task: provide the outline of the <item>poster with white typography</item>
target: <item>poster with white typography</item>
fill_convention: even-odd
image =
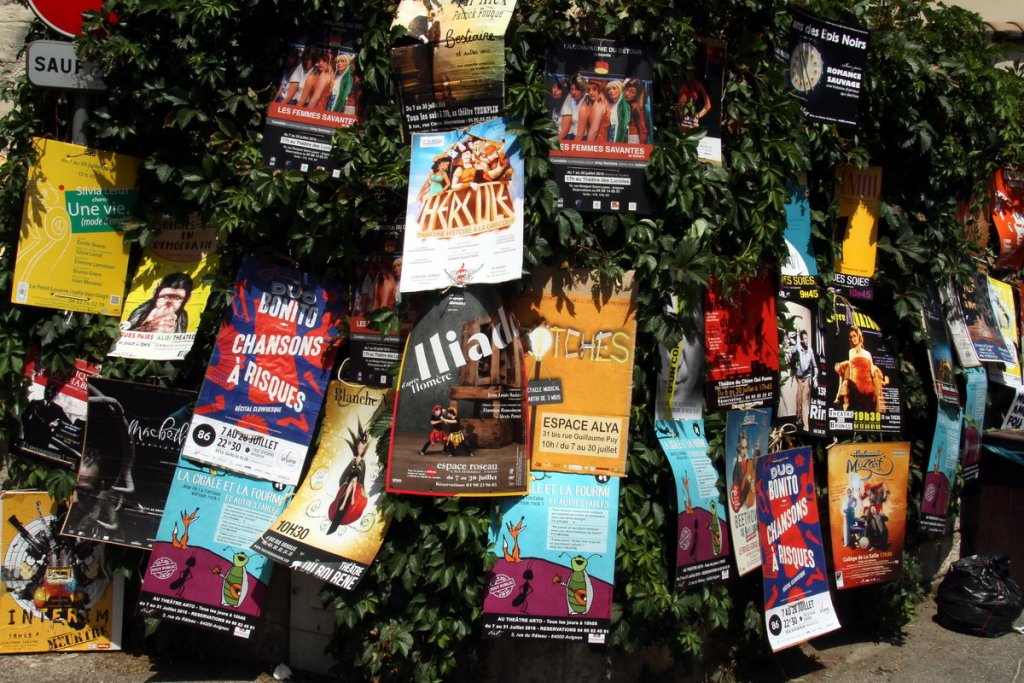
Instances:
[[[522,274],[523,250],[523,160],[517,137],[507,131],[508,120],[496,119],[456,131],[413,135],[400,291],[407,292],[437,289],[479,283],[494,283],[519,279]]]
[[[499,504],[499,516],[493,520],[488,538],[495,550],[501,549],[493,568],[487,575],[482,618],[484,636],[493,638],[559,640],[606,644],[611,622],[618,509],[619,480],[613,477],[533,471],[531,476],[530,494],[522,498],[502,500]]]
[[[729,503],[729,523],[738,575],[742,576],[757,568],[761,560],[757,527],[758,521],[756,508],[756,462],[768,448],[770,435],[771,413],[770,409],[729,410],[726,420],[725,458],[727,495]]]
[[[957,291],[960,310],[971,342],[978,360],[985,362],[1016,363],[1014,353],[1006,346],[989,292],[988,276],[978,268],[974,268],[967,282],[961,284]]]
[[[861,169],[850,165],[842,165],[837,168],[835,194],[839,204],[833,230],[833,241],[841,247],[835,262],[835,273],[833,285],[843,290],[851,299],[870,300],[874,297],[872,279],[876,270],[878,217],[881,193],[882,167],[874,166]]]
[[[988,276],[987,281],[991,306],[999,327],[1000,334],[1009,353],[1013,357],[1013,361],[989,367],[989,372],[995,381],[1009,387],[1017,387],[1022,386],[1022,376],[1020,358],[1018,345],[1019,335],[1017,324],[1018,316],[1013,289],[1010,284]]]
[[[0,654],[38,652],[107,651],[120,649],[123,605],[123,576],[106,568],[103,544],[60,536],[59,530],[65,511],[46,492],[26,491],[0,491],[0,577],[5,588],[0,593],[0,612],[5,616],[0,623]]]
[[[330,341],[344,325],[345,303],[342,290],[307,274],[250,258],[244,260],[235,282],[232,305],[219,332],[182,455],[210,465],[293,485],[298,481],[322,402],[332,365]]]
[[[699,37],[695,39],[694,70],[693,77],[679,87],[675,107],[677,125],[687,135],[700,134],[697,145],[698,159],[720,167],[722,163],[721,138],[722,99],[725,77],[726,43],[712,38]]]
[[[208,468],[180,457],[166,507],[143,579],[137,609],[138,614],[231,634],[235,637],[248,639],[260,614],[274,562],[251,549],[252,545],[280,514],[292,493],[293,487]]]
[[[329,385],[319,447],[310,466],[308,475],[283,513],[253,544],[253,549],[293,570],[311,575],[339,588],[354,590],[379,550],[390,520],[380,512],[385,482],[385,467],[377,455],[377,438],[369,435],[370,424],[387,408],[387,390],[334,380]]]
[[[984,425],[988,387],[987,374],[984,368],[965,368],[963,374],[965,382],[965,401],[963,413],[963,429],[961,455],[962,475],[965,481],[978,479],[981,453],[981,444]]]
[[[730,575],[730,544],[726,519],[725,502],[718,484],[719,474],[708,454],[708,444],[704,432],[703,420],[655,420],[656,436],[670,463],[677,494],[678,523],[677,528],[675,589],[680,590],[698,584],[728,579]]]
[[[387,470],[387,491],[436,496],[469,495],[523,495],[528,491],[529,458],[528,425],[526,411],[526,373],[519,324],[494,287],[453,288],[424,308],[407,341],[398,382]]]
[[[139,158],[99,151],[77,145],[39,138],[31,138],[37,161],[29,168],[12,291],[12,303],[113,316],[121,315],[129,252],[120,231],[138,197],[135,187]]]
[[[740,406],[773,406],[778,395],[779,349],[776,308],[776,285],[771,272],[765,269],[758,277],[734,285],[726,297],[714,279],[707,290],[705,301],[705,353],[708,366],[706,389],[709,412]]]
[[[792,294],[794,290],[783,287],[778,301],[779,319],[779,335],[782,344],[779,350],[780,366],[780,382],[776,416],[776,425],[792,425],[798,432],[824,436],[827,428],[826,414],[827,392],[824,379],[828,372],[825,360],[824,337],[817,323],[817,306],[811,307],[798,301],[785,298],[785,294]],[[789,329],[783,329],[782,322],[788,321]]]
[[[785,205],[786,225],[784,236],[788,251],[788,259],[780,266],[781,282],[783,290],[794,288],[801,292],[810,287],[816,289],[818,270],[812,240],[810,218],[811,213],[806,176],[802,174],[797,178],[787,181],[787,200]],[[816,295],[797,295],[792,298],[816,298]]]
[[[174,360],[184,358],[191,348],[211,290],[209,279],[217,270],[219,259],[217,255],[217,233],[215,229],[201,227],[198,214],[193,213],[182,223],[168,217],[161,222],[160,231],[144,248],[141,261],[126,298],[118,336],[109,352],[108,356],[158,360]]]
[[[361,80],[356,61],[362,28],[359,24],[346,23],[312,27],[286,46],[263,134],[262,155],[270,168],[295,169],[304,172],[318,168],[326,170],[334,177],[341,177],[337,162],[329,158],[335,130],[355,125],[361,118]]]
[[[39,457],[76,469],[80,462],[84,444],[87,407],[87,379],[98,373],[98,367],[81,360],[76,360],[73,370],[67,375],[44,368],[37,353],[31,353],[25,364],[24,375],[29,382],[26,394],[28,402],[20,417],[22,436],[16,443],[17,450],[24,455]]]
[[[682,339],[670,348],[664,345],[659,346],[660,363],[655,401],[655,420],[670,420],[699,419],[703,418],[705,364],[703,335],[704,319],[702,303],[699,299],[687,312],[682,309],[682,300],[673,293],[666,307],[666,313],[678,320],[682,328]]]
[[[842,589],[898,580],[902,576],[906,526],[907,496],[910,454],[910,443],[863,443],[833,445],[828,451],[829,512],[834,575],[837,588]]]
[[[586,44],[567,44],[549,49],[546,58],[547,110],[558,113],[558,148],[548,152],[559,191],[558,205],[582,211],[647,214],[651,212],[651,200],[645,178],[645,170],[653,150],[654,132],[652,114],[654,91],[650,48],[620,43],[607,39],[593,39]]]
[[[962,412],[960,408],[940,405],[937,411],[936,422],[927,468],[924,479],[924,491],[921,506],[921,521],[920,526],[923,531],[942,534],[947,532],[949,506],[960,456],[959,454],[962,424]]]
[[[999,254],[994,266],[999,269],[1018,271],[1024,264],[1024,169],[1002,166],[994,172],[992,181],[991,214],[999,239]]]
[[[867,61],[869,34],[866,30],[815,16],[791,7],[792,20],[788,37],[780,39],[775,55],[782,61],[788,63],[787,80],[795,97],[800,101],[809,120],[833,124],[847,128],[857,128],[859,124],[859,104],[862,88],[862,81]]]
[[[410,43],[392,48],[391,63],[399,89],[403,129],[407,133],[443,131],[471,125],[475,122],[502,116],[504,109],[505,44],[504,35],[515,8],[515,0],[494,3],[489,0],[460,0],[456,3],[437,0],[400,0],[392,27],[403,27],[406,32],[405,42]]]
[[[959,391],[955,380],[953,352],[946,327],[942,304],[934,287],[929,285],[926,290],[926,295],[921,313],[924,326],[928,341],[928,351],[934,391],[939,401],[954,406],[960,406]]]
[[[831,599],[817,505],[812,453],[810,446],[768,454],[757,461],[757,511],[762,561],[765,619],[769,643],[774,652],[840,628]]]
[[[78,485],[61,534],[138,548],[151,548],[162,516],[181,447],[186,438],[196,392],[93,377],[88,383],[88,415],[84,453],[78,472]]]
[[[517,299],[516,315],[527,337],[526,369],[529,380],[530,427],[532,431],[532,469],[537,470],[625,476],[635,351],[637,287],[632,270],[615,279],[605,277],[595,270],[536,271],[531,288]]]

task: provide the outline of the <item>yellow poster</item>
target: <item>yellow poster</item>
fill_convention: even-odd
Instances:
[[[0,576],[2,583],[0,594],[0,654],[38,652],[99,651],[120,649],[123,579],[106,571],[101,543],[58,535],[64,512],[46,492],[8,492],[0,495]]]
[[[32,138],[38,160],[29,170],[15,271],[12,302],[20,304],[115,316],[121,314],[129,253],[120,231],[137,198],[135,183],[139,159],[62,142]]]
[[[835,240],[841,244],[841,252],[835,264],[835,270],[845,275],[870,278],[874,275],[877,250],[877,227],[882,175],[882,168],[876,166],[862,169],[845,165],[837,168],[836,196],[839,204],[835,230]]]
[[[632,272],[627,272],[618,282],[589,271],[559,271],[536,275],[533,290],[518,299],[516,313],[522,329],[528,330],[526,361],[533,469],[616,476],[625,475],[636,327],[636,292]]]

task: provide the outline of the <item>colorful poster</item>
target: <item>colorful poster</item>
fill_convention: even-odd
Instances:
[[[4,588],[0,595],[0,611],[4,616],[0,626],[0,654],[40,652],[101,651],[121,649],[123,577],[106,570],[102,544],[60,536],[59,529],[64,512],[46,492],[6,491],[0,494],[0,552],[3,558],[0,573]]]
[[[140,159],[51,140],[33,137],[32,142],[38,160],[29,170],[12,291],[12,303],[113,316],[121,315],[129,252],[119,230],[129,216],[137,199],[135,184]]]
[[[211,470],[180,457],[166,507],[143,579],[137,609],[139,614],[248,638],[261,612],[273,565],[269,559],[251,550],[251,546],[282,512],[292,491],[292,487],[219,470]]]
[[[704,348],[704,317],[701,304],[694,305],[689,311],[682,311],[682,301],[673,293],[665,311],[678,320],[682,328],[682,339],[670,348],[663,345],[659,346],[660,363],[655,401],[655,420],[666,420],[701,419],[703,415],[705,365]]]
[[[939,401],[954,406],[960,406],[959,391],[955,380],[953,352],[947,333],[942,306],[935,288],[929,284],[921,313],[928,342],[928,351],[934,391]]]
[[[507,131],[508,120],[496,119],[456,131],[413,135],[409,187],[400,286],[402,293],[479,283],[496,283],[520,278],[522,273],[523,247],[523,161],[517,137]]]
[[[818,514],[811,447],[803,447],[766,455],[757,461],[757,512],[762,561],[765,617],[769,642],[774,652],[840,628],[832,604]]]
[[[961,313],[970,339],[977,357],[980,361],[988,362],[1013,363],[1017,362],[1013,351],[1007,348],[989,292],[988,275],[976,269],[972,271],[970,280],[960,286],[958,299]]]
[[[1024,265],[1024,172],[1020,169],[1003,166],[995,171],[992,181],[992,217],[999,239],[999,255],[995,263],[995,268],[1016,271]]]
[[[943,534],[947,531],[949,504],[959,459],[959,450],[961,438],[962,413],[959,407],[953,408],[940,405],[937,411],[936,426],[924,480],[924,491],[921,509],[921,527],[923,531]]]
[[[636,285],[632,271],[627,271],[618,281],[603,277],[595,271],[570,271],[543,271],[535,274],[532,288],[517,300],[517,317],[526,334],[527,353],[526,369],[529,380],[530,425],[532,430],[532,468],[537,470],[625,476],[636,331]]]
[[[720,167],[722,163],[721,138],[721,111],[726,53],[726,45],[723,41],[704,37],[696,37],[696,45],[694,71],[692,78],[679,87],[675,110],[678,124],[683,133],[689,135],[695,132],[701,135],[698,141],[698,159]]]
[[[836,587],[842,589],[898,580],[902,576],[906,523],[910,442],[895,443],[873,443],[839,444],[830,447],[828,455],[829,509],[832,545],[832,556]]]
[[[307,274],[248,258],[243,262],[236,279],[232,304],[217,339],[182,455],[210,465],[294,485],[300,476],[333,362],[330,342],[344,322],[345,301],[341,290]]]
[[[840,253],[835,263],[834,285],[843,288],[848,296],[855,299],[869,300],[873,298],[872,278],[876,267],[878,214],[881,194],[882,167],[874,166],[862,169],[842,164],[837,170],[836,194],[838,210],[833,237],[834,242],[840,245]]]
[[[606,644],[611,621],[618,508],[619,480],[613,477],[544,472],[531,472],[530,494],[522,498],[504,500],[499,504],[500,515],[492,522],[488,541],[501,552],[488,576],[483,608],[483,632],[486,637],[579,641],[594,644]]]
[[[811,213],[806,176],[802,173],[798,178],[787,181],[787,200],[785,205],[786,225],[784,236],[787,246],[789,256],[780,268],[782,289],[794,288],[801,290],[812,288],[817,291],[817,267],[811,232],[810,215]],[[812,298],[810,294],[801,298]]]
[[[780,364],[780,387],[775,422],[780,425],[791,425],[799,432],[823,436],[826,432],[826,400],[827,390],[824,380],[828,372],[825,359],[823,334],[816,323],[817,309],[780,297],[778,304],[780,315],[779,335],[784,341],[779,350]],[[785,329],[780,325],[783,320],[788,320],[791,329]]]
[[[864,29],[821,18],[791,7],[792,20],[788,37],[780,39],[776,54],[781,61],[788,63],[787,80],[796,98],[800,101],[809,120],[835,124],[840,127],[856,129],[859,125],[859,104],[862,88],[862,81],[867,61],[869,33]]]
[[[32,353],[25,364],[24,374],[29,383],[27,393],[28,404],[20,417],[22,428],[22,438],[17,444],[17,451],[24,455],[36,456],[77,469],[82,455],[85,433],[87,398],[87,379],[99,372],[97,367],[82,360],[76,360],[74,369],[70,375],[49,371],[41,365],[38,355]]]
[[[78,472],[78,485],[61,534],[134,547],[151,548],[161,519],[180,450],[186,438],[196,393],[114,380],[93,378],[88,381],[88,417],[84,454]]]
[[[545,104],[551,112],[558,112],[558,148],[549,152],[555,182],[560,190],[559,205],[581,211],[625,212],[647,214],[651,212],[651,201],[645,179],[645,171],[653,149],[654,130],[651,112],[654,94],[651,54],[649,48],[627,45],[606,39],[595,39],[585,44],[569,44],[549,49],[546,60],[546,77],[550,90]]]
[[[275,95],[269,106],[263,136],[262,155],[270,168],[295,169],[304,172],[316,168],[327,169],[334,178],[341,176],[336,162],[330,159],[333,133],[338,129],[355,125],[361,119],[361,81],[356,62],[362,28],[359,24],[347,23],[311,28],[287,46],[277,81]]]
[[[825,326],[827,367],[825,382],[826,389],[828,432],[832,435],[871,431],[898,435],[902,428],[902,414],[901,385],[895,357],[884,339],[880,327],[869,316],[850,306],[837,306],[836,310]]]
[[[529,448],[525,390],[526,374],[519,325],[494,288],[471,287],[451,290],[425,309],[408,338],[399,377],[387,471],[387,491],[438,496],[465,495],[524,495],[528,489]]]
[[[957,292],[951,280],[947,280],[939,285],[938,292],[945,318],[946,325],[951,341],[959,359],[962,368],[976,368],[981,367],[982,363],[975,350],[961,307]]]
[[[355,385],[335,379],[329,385],[319,448],[311,463],[308,475],[283,513],[252,545],[254,550],[297,571],[312,575],[336,587],[353,591],[379,550],[390,520],[380,510],[385,481],[385,467],[377,456],[377,439],[368,434],[370,426],[380,413],[386,410],[387,392],[383,389]]]
[[[1017,387],[1022,385],[1022,377],[1019,351],[1018,346],[1019,334],[1017,324],[1018,315],[1014,297],[1013,288],[1007,283],[988,276],[987,281],[991,308],[998,324],[998,328],[1004,344],[1009,353],[1013,358],[1012,362],[1006,362],[994,367],[990,367],[989,371],[996,381],[1006,386]]]
[[[973,480],[978,478],[981,453],[981,444],[984,425],[988,387],[987,374],[983,368],[965,368],[963,373],[965,382],[965,403],[963,413],[963,432],[961,453],[962,475],[965,481]]]
[[[756,278],[734,286],[728,297],[723,294],[714,279],[706,292],[705,307],[705,352],[708,365],[708,380],[706,387],[709,412],[740,406],[769,406],[774,404],[778,395],[779,347],[775,301],[776,286],[770,272],[765,270]]]
[[[144,248],[141,262],[126,298],[118,336],[109,352],[108,356],[162,360],[183,359],[191,348],[211,290],[209,281],[219,265],[216,229],[201,227],[198,214],[193,213],[182,224],[169,217],[162,222],[159,234]]]
[[[656,435],[670,463],[676,488],[678,517],[676,545],[676,562],[675,589],[680,590],[698,584],[728,579],[730,575],[730,546],[725,515],[725,502],[718,484],[719,474],[708,455],[708,444],[704,434],[703,419],[688,420],[656,420]]]
[[[410,45],[396,47],[391,50],[391,64],[399,89],[403,127],[405,133],[434,132],[470,126],[476,122],[502,116],[504,108],[505,44],[504,35],[515,8],[515,1],[494,4],[484,0],[468,0],[457,2],[442,2],[438,0],[400,0],[392,27],[404,27]]]
[[[755,508],[756,488],[756,462],[768,448],[771,425],[771,411],[767,409],[749,409],[745,410],[731,410],[727,413],[725,446],[726,480],[729,504],[729,522],[738,575],[742,576],[757,568],[761,560],[758,536],[758,514]]]

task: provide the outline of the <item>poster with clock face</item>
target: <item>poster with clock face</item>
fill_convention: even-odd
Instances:
[[[792,10],[792,20],[788,38],[780,39],[777,57],[787,65],[787,79],[795,96],[800,100],[809,119],[854,128],[858,127],[858,108],[867,53],[869,33],[863,29],[820,18],[800,10]]]

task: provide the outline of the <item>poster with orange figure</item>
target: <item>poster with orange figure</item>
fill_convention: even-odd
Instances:
[[[995,263],[995,268],[1018,271],[1024,263],[1024,170],[1004,166],[995,171],[992,181],[991,216],[999,238],[999,255]]]
[[[878,214],[881,191],[882,167],[873,166],[862,169],[847,165],[837,168],[836,196],[838,203],[838,213],[834,228],[834,241],[840,245],[840,253],[835,263],[835,275],[834,284],[846,290],[848,296],[854,299],[869,300],[873,298],[872,278],[876,268]]]
[[[756,569],[760,561],[757,512],[755,508],[756,484],[756,462],[767,450],[769,443],[772,414],[770,409],[730,410],[727,415],[725,447],[726,481],[730,528],[738,575],[742,576]]]
[[[905,537],[910,446],[908,442],[863,442],[854,444],[837,444],[830,449],[828,455],[829,506],[834,574],[837,588],[842,589],[897,580],[902,576]]]

